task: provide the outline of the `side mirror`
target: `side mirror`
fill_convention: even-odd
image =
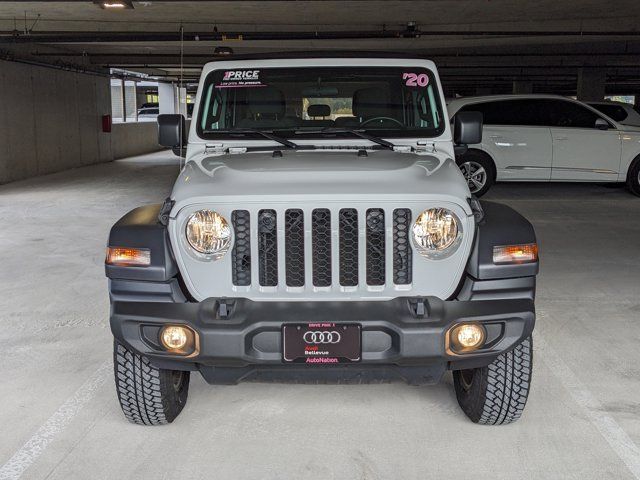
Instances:
[[[608,122],[602,118],[597,118],[595,122],[595,128],[599,129],[600,130],[608,130],[610,126]]]
[[[467,111],[459,112],[454,116],[454,130],[453,134],[454,138],[454,144],[463,146],[474,144],[481,143],[482,139],[483,121],[483,115],[481,112]]]
[[[158,128],[158,143],[162,146],[174,149],[182,146],[186,146],[187,142],[186,122],[184,116],[180,114],[161,114],[157,116]]]

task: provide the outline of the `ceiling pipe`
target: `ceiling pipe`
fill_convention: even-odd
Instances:
[[[402,30],[344,31],[322,31],[238,32],[184,32],[184,42],[211,41],[217,42],[232,41],[270,41],[303,40],[357,40],[380,39],[409,39],[430,36],[485,37],[501,37],[522,38],[559,36],[564,37],[640,37],[640,31],[550,31],[479,31],[433,30],[423,31],[416,29],[404,29]],[[13,31],[1,31],[0,36],[0,43],[87,43],[110,42],[159,42],[180,41],[180,32],[80,32],[60,31],[32,32],[26,35]]]

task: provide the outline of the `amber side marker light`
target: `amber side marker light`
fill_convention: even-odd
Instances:
[[[532,244],[509,245],[503,246],[493,246],[493,264],[514,264],[531,263],[538,260],[538,245],[534,243]]]
[[[144,267],[149,266],[151,262],[149,249],[126,248],[122,247],[108,247],[106,255],[105,263],[109,265],[120,266],[137,266]]]
[[[196,335],[190,328],[179,325],[167,325],[162,328],[160,332],[160,340],[162,345],[168,352],[183,355],[188,355],[194,353],[197,348],[197,340]]]

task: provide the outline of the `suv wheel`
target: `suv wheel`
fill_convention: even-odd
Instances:
[[[484,195],[494,183],[495,175],[494,166],[492,161],[484,155],[471,151],[456,160],[456,161],[464,176],[468,184],[471,193],[478,197]]]
[[[530,387],[532,368],[532,340],[531,335],[512,350],[499,356],[495,361],[486,367],[453,372],[456,396],[460,406],[466,415],[475,423],[491,425],[508,424],[519,419],[525,407]]]
[[[637,158],[629,171],[627,179],[627,187],[635,196],[640,196],[640,158]]]
[[[187,400],[190,375],[190,371],[165,370],[154,367],[147,358],[130,350],[115,340],[114,345],[114,369],[116,388],[120,404],[125,416],[130,422],[142,425],[160,425],[170,423],[179,415]]]

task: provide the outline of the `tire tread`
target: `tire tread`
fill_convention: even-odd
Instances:
[[[159,369],[153,366],[147,358],[130,350],[118,342],[114,342],[114,374],[117,394],[120,405],[125,416],[130,422],[142,425],[160,425],[171,423],[180,412],[186,402],[189,381],[188,372],[185,372],[184,391],[179,393],[174,392],[171,380],[171,371]]]
[[[532,338],[528,337],[512,350],[501,355],[492,363],[486,367],[475,369],[473,382],[477,384],[467,391],[462,386],[459,372],[454,372],[454,378],[456,393],[460,406],[470,419],[477,423],[489,425],[509,424],[519,419],[524,411],[530,388],[532,372]]]

